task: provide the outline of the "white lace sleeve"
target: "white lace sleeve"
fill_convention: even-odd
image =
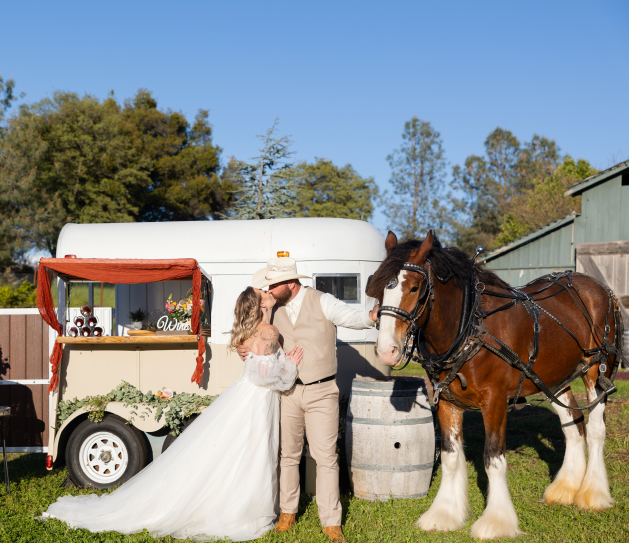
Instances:
[[[250,352],[245,361],[245,373],[246,377],[252,384],[274,390],[282,391],[290,389],[293,385],[297,376],[297,367],[290,359],[281,348],[274,355],[256,355]]]

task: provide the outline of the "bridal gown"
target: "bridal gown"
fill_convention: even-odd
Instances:
[[[42,516],[58,518],[75,528],[85,528],[93,532],[114,531],[129,534],[147,530],[154,537],[170,536],[183,539],[188,538],[198,541],[228,538],[234,541],[246,541],[258,538],[274,526],[278,488],[277,472],[279,441],[279,391],[290,389],[296,379],[297,367],[281,349],[276,354],[266,356],[248,355],[242,376],[215,400],[173,443],[166,451],[139,473],[111,494],[61,497]]]

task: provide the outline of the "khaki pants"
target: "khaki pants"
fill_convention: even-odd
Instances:
[[[316,462],[316,497],[320,520],[323,527],[341,526],[342,508],[340,501],[338,456],[336,452],[339,418],[339,390],[335,380],[306,386],[297,385],[282,394],[281,399],[280,429],[281,443],[280,472],[280,506],[283,513],[297,514],[300,490],[299,466],[304,442],[303,436],[305,427],[311,455]]]

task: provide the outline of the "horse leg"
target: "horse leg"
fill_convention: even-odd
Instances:
[[[575,504],[580,508],[601,511],[612,506],[614,501],[610,493],[604,458],[605,426],[605,418],[604,414],[606,403],[606,397],[591,409],[588,419],[587,428],[588,461],[586,474],[575,498]],[[598,366],[594,366],[583,378],[587,393],[588,402],[592,401],[603,391],[596,385]]]
[[[507,403],[505,398],[501,396],[493,399],[485,404],[482,409],[486,437],[484,455],[484,463],[489,483],[489,490],[486,507],[483,514],[473,525],[471,531],[471,537],[478,539],[513,538],[522,533],[518,528],[518,519],[509,492],[507,483],[506,439]]]
[[[438,415],[442,434],[441,449],[442,479],[438,492],[431,506],[418,520],[415,525],[426,531],[451,531],[459,529],[463,526],[468,516],[468,482],[467,467],[464,453],[462,429],[464,411],[443,400],[439,404]]]
[[[562,466],[553,482],[545,490],[543,498],[547,504],[558,504],[569,505],[573,503],[576,495],[582,483],[586,470],[585,445],[585,429],[584,418],[581,412],[564,408],[552,403],[554,409],[560,418],[566,442],[565,454]],[[572,407],[578,405],[571,390],[570,389],[558,398],[561,402]]]

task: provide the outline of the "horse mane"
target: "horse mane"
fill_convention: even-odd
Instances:
[[[509,288],[508,284],[497,276],[494,272],[485,269],[479,264],[473,264],[470,257],[463,251],[455,247],[443,247],[437,237],[433,234],[433,247],[427,257],[431,262],[433,275],[443,278],[451,277],[457,287],[463,289],[467,280],[475,271],[479,280],[487,286],[492,286],[500,288]],[[391,249],[386,257],[367,285],[366,294],[371,297],[382,300],[385,286],[392,278],[397,276],[405,263],[408,262],[411,253],[419,248],[423,242],[418,240],[409,240],[398,244]]]

